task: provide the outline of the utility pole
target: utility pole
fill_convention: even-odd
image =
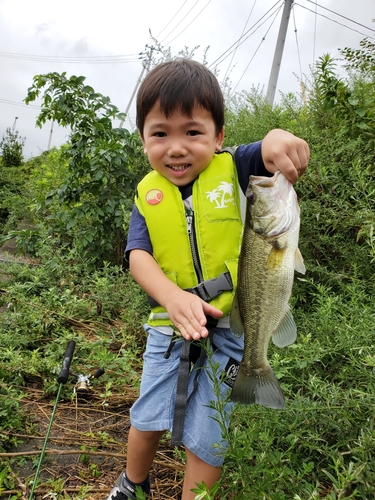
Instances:
[[[147,64],[143,64],[143,67],[140,75],[138,79],[129,101],[124,113],[127,115],[137,91],[143,79],[144,72],[148,73],[150,68],[152,55],[153,47],[150,47],[150,50],[148,54],[148,60]],[[121,120],[120,125],[119,123],[119,128],[123,128],[124,120]]]
[[[18,119],[18,117],[15,117],[12,128],[12,132],[14,133],[15,131],[16,123]]]
[[[52,138],[53,130],[54,120],[52,120],[50,132],[48,144],[47,149],[48,152],[51,148]]]
[[[268,85],[267,94],[267,100],[270,105],[273,106],[277,84],[279,73],[283,52],[287,31],[290,14],[293,2],[293,0],[285,0],[284,8],[283,12],[276,46]]]

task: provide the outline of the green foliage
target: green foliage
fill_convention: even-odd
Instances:
[[[25,164],[19,167],[5,167],[0,164],[0,190],[1,194],[0,201],[0,233],[4,234],[16,227],[20,220],[29,220],[31,216],[29,206],[30,196],[25,184],[28,174]]]
[[[361,40],[359,44],[361,48],[359,49],[345,48],[339,51],[344,57],[346,61],[346,67],[349,71],[351,70],[358,71],[364,76],[369,79],[373,81],[375,77],[375,44],[368,39],[366,38]]]
[[[335,61],[327,54],[320,57],[317,64],[316,79],[318,95],[323,99],[323,111],[327,111],[335,106],[345,104],[350,96],[350,92],[347,85],[342,79],[337,78],[335,73],[336,65]]]
[[[24,417],[23,413],[20,409],[20,402],[23,398],[23,394],[13,387],[12,383],[7,383],[4,381],[6,374],[5,366],[1,362],[0,367],[0,450],[3,452],[9,449],[13,446],[17,444],[17,439],[11,435],[11,431],[16,433],[24,429]],[[2,481],[0,472],[0,493],[1,491]]]
[[[49,218],[49,224],[55,234],[59,234],[65,243],[72,244],[93,256],[100,262],[106,259],[118,263],[122,262],[125,238],[123,227],[124,212],[131,210],[133,195],[137,181],[147,168],[138,135],[121,128],[113,128],[111,120],[125,118],[111,102],[109,98],[95,92],[93,88],[84,83],[85,77],[72,76],[68,79],[65,74],[50,73],[34,77],[34,83],[29,89],[25,102],[30,103],[40,96],[43,88],[41,112],[37,119],[37,125],[41,126],[49,119],[54,120],[62,126],[70,126],[72,130],[69,145],[65,152],[69,160],[68,175],[60,185],[46,195],[44,203],[47,207],[57,200],[62,210],[55,210]]]
[[[375,143],[374,135],[375,131],[375,94],[374,85],[363,78],[352,79],[351,85],[343,79],[337,77],[335,73],[336,63],[329,55],[324,55],[318,59],[316,74],[315,104],[318,104],[316,116],[321,124],[321,112],[325,113],[324,128],[329,129],[333,136],[338,138],[346,150],[363,148],[362,158],[365,153],[372,162],[375,157],[374,151]]]
[[[5,463],[0,471],[0,494],[5,491],[10,490],[15,490],[16,486],[15,481],[13,474],[12,469],[10,465]],[[17,495],[13,495],[9,497],[6,497],[10,499],[8,500],[14,500],[20,497]]]
[[[339,163],[330,166],[321,164],[312,165],[309,172],[297,187],[300,200],[302,219],[300,238],[300,249],[309,263],[309,276],[331,288],[339,294],[353,279],[362,282],[369,294],[374,292],[374,280],[375,274],[373,264],[375,258],[374,249],[375,204],[374,189],[375,172],[371,164],[365,166],[358,160],[350,165]],[[304,296],[304,306],[308,308],[309,302],[308,297]]]
[[[270,350],[270,362],[287,397],[287,409],[281,412],[257,406],[236,406],[229,431],[225,430],[226,413],[222,411],[223,402],[211,402],[223,431],[223,439],[230,443],[221,480],[210,493],[203,484],[195,490],[199,498],[215,499],[215,492],[220,491],[220,498],[242,500],[268,499],[273,500],[327,498],[373,498],[375,477],[374,418],[375,365],[372,336],[375,325],[371,298],[361,283],[355,282],[346,286],[339,295],[334,295],[330,289],[307,280],[304,284],[310,288],[310,309],[306,313],[301,307],[294,313],[299,329],[299,341],[289,348],[279,349],[273,346]],[[215,398],[220,394],[218,383],[220,376],[211,365]],[[362,312],[360,319],[356,313],[360,308]]]
[[[292,94],[288,94],[284,95],[280,103],[273,107],[269,105],[265,96],[258,89],[254,88],[249,92],[243,92],[230,100],[226,111],[225,142],[224,146],[232,146],[261,140],[271,129],[277,128],[281,128],[302,137],[306,132],[306,128],[308,120],[308,116],[306,108],[299,105],[296,97]]]
[[[23,147],[26,139],[19,136],[19,132],[8,127],[0,143],[0,148],[2,163],[3,166],[8,168],[11,167],[18,167],[22,165],[23,161]]]
[[[25,164],[25,168],[29,174],[25,180],[25,188],[30,194],[31,200],[30,209],[36,219],[43,219],[51,214],[51,208],[43,211],[46,207],[44,202],[47,194],[58,189],[59,186],[67,182],[69,174],[69,162],[68,157],[69,145],[66,144],[58,149],[54,148],[41,154],[40,156],[31,159]],[[52,210],[57,210],[58,206],[57,200]]]
[[[1,377],[7,383],[25,384],[27,380],[35,378],[47,386],[56,387],[56,382],[51,382],[61,363],[61,357],[68,340],[75,338],[86,370],[97,369],[100,365],[109,370],[121,365],[122,374],[118,379],[118,383],[135,383],[138,377],[135,369],[139,364],[137,351],[143,344],[143,334],[142,323],[145,319],[147,303],[138,286],[134,284],[128,273],[118,267],[107,264],[100,270],[94,269],[93,262],[74,251],[62,252],[52,246],[44,249],[44,264],[33,267],[23,266],[16,264],[6,266],[6,272],[10,278],[4,285],[7,292],[0,297],[0,305],[7,305],[7,310],[1,314],[0,331],[0,341]],[[85,340],[85,326],[91,333],[90,340]],[[115,352],[111,352],[111,345],[120,342]],[[133,324],[124,328],[131,320]],[[45,337],[50,340],[46,344]]]

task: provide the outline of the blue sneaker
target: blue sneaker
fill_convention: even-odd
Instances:
[[[127,478],[124,471],[118,478],[114,487],[111,491],[109,495],[106,500],[136,500],[135,486]],[[142,485],[142,489],[147,495],[150,491],[150,487],[149,478],[147,478]]]

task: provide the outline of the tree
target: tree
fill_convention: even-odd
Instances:
[[[51,222],[54,232],[60,234],[65,241],[70,239],[84,252],[99,260],[122,262],[126,236],[124,230],[124,213],[129,212],[133,204],[133,198],[136,184],[148,168],[138,135],[122,128],[113,128],[112,121],[116,119],[122,120],[125,116],[111,103],[109,98],[95,92],[93,88],[85,84],[85,77],[79,76],[67,77],[65,72],[61,74],[55,72],[42,75],[36,75],[25,100],[27,104],[42,96],[42,107],[36,123],[40,127],[48,120],[53,120],[63,126],[69,126],[71,130],[70,138],[66,153],[69,159],[68,178],[64,183],[46,196],[45,203],[50,204],[57,199],[60,204],[71,208],[52,215]]]
[[[363,75],[371,81],[375,81],[375,44],[366,38],[360,41],[360,49],[353,49],[347,47],[339,51],[344,57],[346,61],[346,68],[349,70],[359,71]]]
[[[17,167],[21,166],[24,160],[23,155],[23,147],[25,142],[25,138],[19,136],[19,132],[17,130],[13,131],[10,127],[8,127],[0,143],[0,149],[2,158],[3,166],[8,167]]]
[[[327,54],[320,57],[317,64],[316,77],[316,84],[317,94],[323,103],[323,111],[329,113],[330,121],[335,120],[338,134],[347,138],[350,147],[363,148],[363,152],[369,152],[372,162],[374,157],[375,110],[375,93],[373,83],[367,80],[368,72],[371,68],[371,55],[366,56],[367,52],[363,50],[363,64],[361,64],[361,51],[351,52],[349,48],[344,50],[349,62],[346,68],[358,71],[358,75],[349,82],[337,77],[335,71],[335,61]],[[374,44],[365,44],[369,52],[374,51]],[[351,58],[352,53],[357,55]]]

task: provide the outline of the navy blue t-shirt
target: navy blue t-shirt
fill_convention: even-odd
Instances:
[[[271,175],[266,169],[263,162],[261,152],[261,141],[245,145],[238,146],[235,152],[235,163],[237,168],[239,184],[244,194],[247,188],[250,175],[267,176]],[[129,252],[134,249],[141,249],[153,254],[152,247],[146,223],[144,218],[140,213],[134,204],[131,218],[125,255],[128,261]]]

